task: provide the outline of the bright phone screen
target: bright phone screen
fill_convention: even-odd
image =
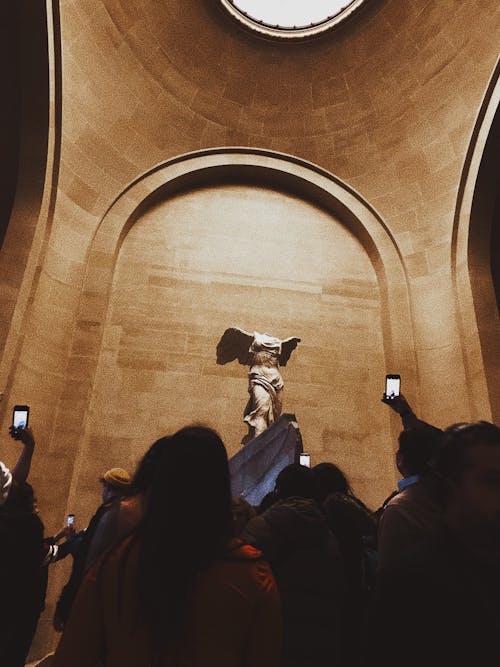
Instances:
[[[26,428],[27,424],[28,416],[28,410],[15,410],[13,417],[13,424],[14,428]]]
[[[389,398],[393,398],[399,396],[400,392],[400,377],[386,377],[386,396]]]
[[[308,454],[300,454],[300,465],[307,466],[305,467],[310,467],[310,455]]]

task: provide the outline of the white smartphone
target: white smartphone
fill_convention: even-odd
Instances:
[[[400,395],[400,388],[401,380],[399,374],[387,374],[386,378],[385,396],[389,399],[392,399]]]
[[[299,461],[300,465],[308,467],[310,467],[310,455],[307,453],[301,453],[299,457]]]

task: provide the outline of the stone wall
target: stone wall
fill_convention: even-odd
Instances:
[[[391,457],[397,425],[378,402],[385,372],[402,370],[403,387],[422,417],[442,426],[453,421],[492,416],[474,319],[462,318],[455,289],[468,295],[467,275],[454,276],[453,258],[458,201],[479,112],[495,67],[500,11],[495,1],[372,0],[343,27],[319,39],[295,45],[266,42],[239,28],[210,0],[60,0],[49,14],[50,108],[45,183],[19,189],[10,226],[0,257],[0,298],[12,314],[2,319],[1,428],[6,434],[13,402],[29,403],[39,444],[32,475],[49,533],[59,527],[67,510],[76,510],[83,526],[99,501],[96,479],[104,467],[122,463],[132,466],[154,437],[191,419],[203,419],[218,427],[234,452],[242,433],[240,414],[245,401],[245,368],[213,366],[214,345],[227,325],[267,329],[279,336],[298,335],[304,339],[284,371],[287,411],[296,412],[314,461],[335,459],[349,472],[357,488],[372,505],[380,502],[395,482]],[[354,225],[349,196],[336,211],[327,210],[311,188],[286,188],[273,177],[234,183],[212,179],[163,192],[160,171],[149,185],[142,178],[154,168],[187,153],[233,146],[292,155],[326,172],[379,222],[369,233]],[[55,594],[64,577],[66,564],[54,567],[48,605],[35,650],[41,652],[55,641],[48,628]],[[11,464],[15,455],[10,443],[2,443],[1,457]],[[259,304],[260,317],[250,316],[254,302]],[[156,202],[142,205],[156,189]]]

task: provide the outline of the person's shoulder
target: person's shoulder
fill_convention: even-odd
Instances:
[[[416,485],[414,484],[407,487],[395,494],[386,504],[384,509],[384,513],[396,509],[401,506],[403,506],[409,502],[414,494],[414,489],[412,492],[411,489]]]
[[[90,567],[87,572],[88,578],[98,578],[100,574],[112,573],[116,572],[118,565],[132,553],[137,556],[138,539],[135,533],[127,536],[112,547],[100,555]]]
[[[418,511],[419,515],[440,514],[442,511],[437,501],[435,492],[426,484],[425,480],[421,479],[404,489],[392,499],[384,510],[395,511],[401,510],[413,512]]]
[[[324,517],[323,513],[320,507],[316,501],[312,499],[296,496],[292,496],[285,499],[280,499],[269,507],[262,515],[266,520],[271,522],[297,514],[319,517]]]

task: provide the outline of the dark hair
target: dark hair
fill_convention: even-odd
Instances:
[[[231,495],[227,454],[223,443],[217,433],[205,427],[195,426],[182,429],[173,435],[155,443],[155,465],[152,471],[147,507],[138,534],[140,540],[139,577],[138,583],[141,607],[152,628],[154,642],[158,648],[178,638],[189,609],[190,600],[197,574],[224,552],[225,546],[232,533]]]
[[[14,493],[10,493],[4,505],[5,510],[11,512],[15,512],[30,513],[34,512],[34,491],[32,486],[26,482],[22,482],[17,487]]]
[[[322,504],[331,494],[342,494],[348,498],[366,513],[370,513],[370,511],[362,501],[354,495],[348,480],[346,476],[338,466],[329,462],[322,462],[313,467],[311,471],[314,478],[316,487],[317,498]]]
[[[348,494],[340,493],[333,493],[326,498],[324,505],[327,515],[331,520],[331,527],[335,533],[337,528],[345,528],[344,533],[351,529],[355,531],[356,535],[370,537],[374,535],[376,524],[372,514],[364,505],[360,504],[357,498]]]
[[[145,492],[149,487],[152,481],[157,462],[161,454],[169,441],[169,437],[163,437],[154,442],[147,451],[139,463],[132,479],[131,484],[131,493],[133,494]]]
[[[406,467],[409,473],[422,475],[429,471],[440,446],[443,436],[443,431],[431,425],[422,423],[417,426],[401,432],[398,439],[399,445],[399,452],[402,456]]]
[[[306,498],[316,498],[316,489],[313,476],[310,468],[297,464],[290,464],[281,470],[276,479],[276,494],[279,499],[284,499],[295,496]]]
[[[333,493],[342,493],[346,495],[352,495],[352,491],[345,475],[335,463],[323,462],[314,466],[311,470],[317,487],[318,498],[321,502],[328,496]]]
[[[484,421],[469,423],[458,423],[450,426],[444,431],[442,444],[436,458],[435,465],[436,471],[443,477],[447,479],[458,479],[463,471],[467,467],[466,452],[475,446],[484,444],[495,446],[500,446],[500,429],[497,425]]]

